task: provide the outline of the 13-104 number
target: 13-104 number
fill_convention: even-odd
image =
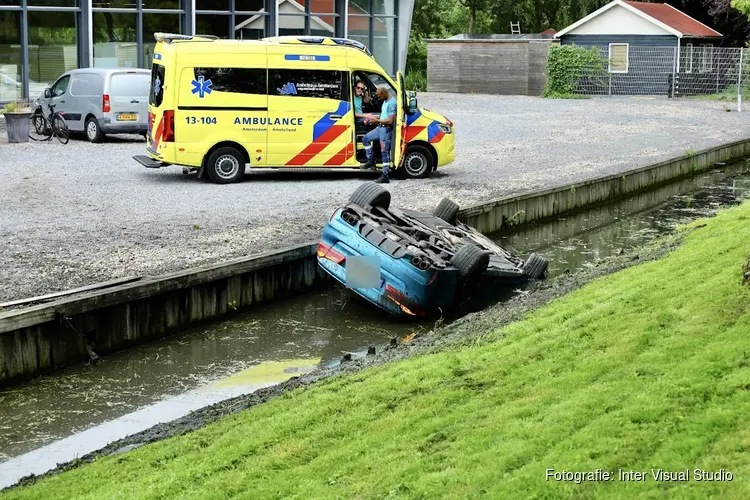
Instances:
[[[185,121],[189,124],[194,124],[198,123],[205,124],[216,124],[217,122],[216,117],[200,117],[198,118],[194,116],[188,116]]]

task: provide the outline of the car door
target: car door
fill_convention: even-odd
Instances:
[[[92,75],[87,73],[76,73],[71,76],[70,84],[67,92],[68,96],[65,100],[65,119],[70,130],[75,131],[84,131],[84,119],[89,108],[90,91],[89,90],[90,85],[89,81]]]
[[[405,135],[406,131],[405,123],[406,111],[408,107],[403,74],[399,70],[397,73],[397,105],[396,122],[394,123],[392,164],[394,168],[399,168],[404,157],[404,153],[406,145]]]
[[[72,103],[68,89],[70,85],[71,75],[67,74],[60,77],[53,85],[51,89],[51,96],[43,110],[44,115],[48,116],[50,112],[49,106],[54,106],[55,111],[60,113],[64,116],[70,111],[70,107]]]
[[[332,50],[330,54],[321,54],[313,48],[302,45],[291,48],[282,45],[278,47],[268,46],[268,151],[269,165],[293,167],[332,167],[356,164],[354,153],[354,121],[349,89],[349,75],[344,51]]]

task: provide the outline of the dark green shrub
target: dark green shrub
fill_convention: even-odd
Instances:
[[[608,60],[602,56],[600,51],[597,47],[586,48],[574,45],[554,45],[549,47],[547,66],[547,82],[542,96],[550,98],[576,98],[574,91],[581,80],[586,79],[588,84],[603,87],[607,84],[605,80],[608,74]]]

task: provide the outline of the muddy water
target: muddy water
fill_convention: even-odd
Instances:
[[[495,236],[495,240],[522,253],[534,250],[550,260],[549,271],[550,277],[569,271],[589,266],[595,266],[597,261],[624,251],[647,243],[657,236],[671,231],[677,226],[702,217],[711,216],[719,209],[736,204],[750,197],[750,168],[744,162],[712,171],[625,199],[619,202],[557,219],[548,223],[531,225],[518,230]]]
[[[235,319],[192,330],[175,337],[137,347],[121,353],[105,356],[97,365],[72,367],[0,393],[0,488],[28,473],[29,469],[40,472],[158,423],[175,419],[195,409],[276,383],[322,363],[338,361],[345,354],[366,355],[368,346],[385,344],[396,336],[403,337],[424,326],[395,321],[334,288],[257,308]],[[37,451],[9,461],[32,450]]]
[[[343,354],[366,355],[367,346],[387,343],[392,337],[403,337],[418,329],[428,329],[433,325],[401,323],[344,294],[337,287],[256,309],[230,321],[225,321],[110,356],[94,366],[73,367],[0,393],[0,489],[31,473],[40,473],[133,433],[179,417],[195,409],[278,382],[323,363],[336,363]],[[606,206],[495,237],[524,254],[537,250],[549,259],[551,275],[595,265],[599,259],[645,243],[674,227],[750,197],[750,171],[744,163],[676,183]]]

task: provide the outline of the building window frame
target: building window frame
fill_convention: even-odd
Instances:
[[[28,12],[75,13],[76,29],[76,43],[79,48],[77,52],[77,67],[83,67],[84,61],[88,62],[81,48],[84,41],[88,39],[86,15],[89,9],[84,7],[84,4],[91,5],[86,2],[78,2],[78,6],[56,6],[28,5],[28,1],[22,0],[21,5],[0,5],[0,11],[20,13],[20,21],[19,42],[21,49],[21,78],[22,88],[21,99],[26,100],[30,99],[29,25],[28,20]]]
[[[685,44],[686,62],[686,73],[692,73],[693,69],[694,48],[693,43],[689,42]]]
[[[629,70],[629,43],[609,43],[608,64],[608,69],[609,73],[618,74],[627,74]],[[612,69],[612,50],[613,46],[625,46],[625,65],[624,70],[616,69]]]
[[[396,22],[393,35],[394,40],[393,44],[392,55],[393,66],[390,68],[384,68],[387,73],[394,78],[397,73],[399,64],[398,58],[399,50],[399,38],[398,34],[399,30],[398,24],[399,20],[399,0],[393,0],[394,4],[393,10],[394,14],[374,14],[374,0],[368,0],[368,12],[364,13],[352,14],[347,10],[345,14],[347,18],[368,18],[369,28],[367,48],[374,53],[374,43],[375,37],[374,28],[376,19],[384,19],[382,20],[392,19]],[[346,20],[347,31],[344,36],[349,37],[348,31],[349,24],[348,19]],[[346,2],[347,7],[351,2]]]
[[[136,0],[136,8],[123,8],[95,7],[91,6],[90,9],[93,25],[93,14],[98,13],[127,14],[136,14],[136,41],[137,45],[136,68],[144,68],[143,51],[144,44],[143,31],[143,14],[156,14],[175,15],[179,16],[180,31],[184,31],[187,24],[186,16],[188,11],[188,4],[192,4],[193,0],[179,0],[180,8],[176,9],[155,9],[143,8],[143,0]],[[93,49],[94,41],[92,35],[89,40],[91,54],[93,59]],[[93,2],[89,1],[87,5],[92,5]]]
[[[705,73],[711,72],[713,69],[714,48],[713,44],[701,44],[701,68],[700,72]]]

